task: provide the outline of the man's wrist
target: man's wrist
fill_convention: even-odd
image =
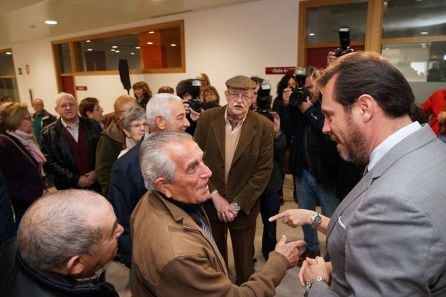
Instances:
[[[233,209],[237,212],[239,212],[241,208],[239,204],[236,202],[232,202],[231,205]]]
[[[318,282],[322,282],[321,281],[327,284],[328,284],[327,280],[323,277],[322,276],[318,276],[306,282],[304,289],[304,297],[308,297],[309,296],[309,292],[314,283]]]

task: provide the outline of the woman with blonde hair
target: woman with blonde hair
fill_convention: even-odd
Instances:
[[[3,174],[5,181],[7,191],[13,205],[16,219],[16,224],[18,225],[24,213],[29,206],[45,192],[44,185],[42,181],[45,176],[43,169],[43,165],[46,161],[45,157],[36,143],[33,137],[33,121],[26,104],[14,102],[8,102],[0,105],[0,170]]]

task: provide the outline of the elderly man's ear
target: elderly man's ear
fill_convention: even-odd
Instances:
[[[66,275],[73,277],[82,277],[84,273],[85,269],[85,266],[81,260],[80,256],[79,255],[75,255],[70,258],[64,267],[55,272],[57,272],[61,274]]]
[[[167,197],[169,198],[172,197],[172,194],[169,189],[169,185],[165,180],[163,177],[160,177],[155,180],[155,184],[158,190],[162,193]]]
[[[166,129],[166,121],[163,117],[159,116],[156,116],[155,120],[155,124],[158,129],[161,130],[161,131]]]

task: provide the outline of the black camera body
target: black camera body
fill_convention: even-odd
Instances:
[[[257,93],[256,106],[257,104],[257,112],[271,120],[273,120],[273,116],[269,113],[271,110],[271,100],[272,98],[270,94],[271,91],[271,87],[268,81],[264,80],[260,85],[258,90]]]
[[[339,28],[339,34],[340,48],[338,48],[334,50],[336,57],[337,57],[353,52],[353,50],[350,46],[350,28],[348,27],[343,27]]]
[[[308,90],[305,86],[306,77],[307,77],[306,69],[302,67],[297,67],[295,73],[295,78],[297,82],[297,87],[292,90],[292,94],[290,96],[290,103],[289,101],[290,106],[294,107],[298,107],[302,102],[306,101],[310,94]]]
[[[191,98],[193,99],[189,99],[187,103],[188,103],[189,107],[193,110],[197,112],[201,112],[203,106],[202,102],[199,99],[195,98]]]

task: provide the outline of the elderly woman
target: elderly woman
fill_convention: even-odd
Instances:
[[[34,141],[33,134],[33,121],[26,104],[11,102],[0,104],[0,170],[3,174],[5,180],[6,188],[14,209],[17,225],[18,225],[26,209],[38,198],[45,192],[42,180],[44,175],[43,166],[46,160],[39,147]]]
[[[123,122],[125,114],[130,108],[138,106],[138,104],[135,98],[128,95],[121,95],[115,100],[114,107],[115,119],[101,134],[96,149],[96,156],[95,169],[98,182],[100,183],[103,195],[107,196],[111,169],[121,150],[125,148],[125,139],[126,137],[123,130]]]
[[[125,154],[129,150],[139,142],[145,133],[149,131],[149,126],[147,120],[146,113],[144,109],[140,107],[132,107],[127,112],[123,121],[123,131],[126,136],[125,142],[126,148],[120,152],[118,158]]]

